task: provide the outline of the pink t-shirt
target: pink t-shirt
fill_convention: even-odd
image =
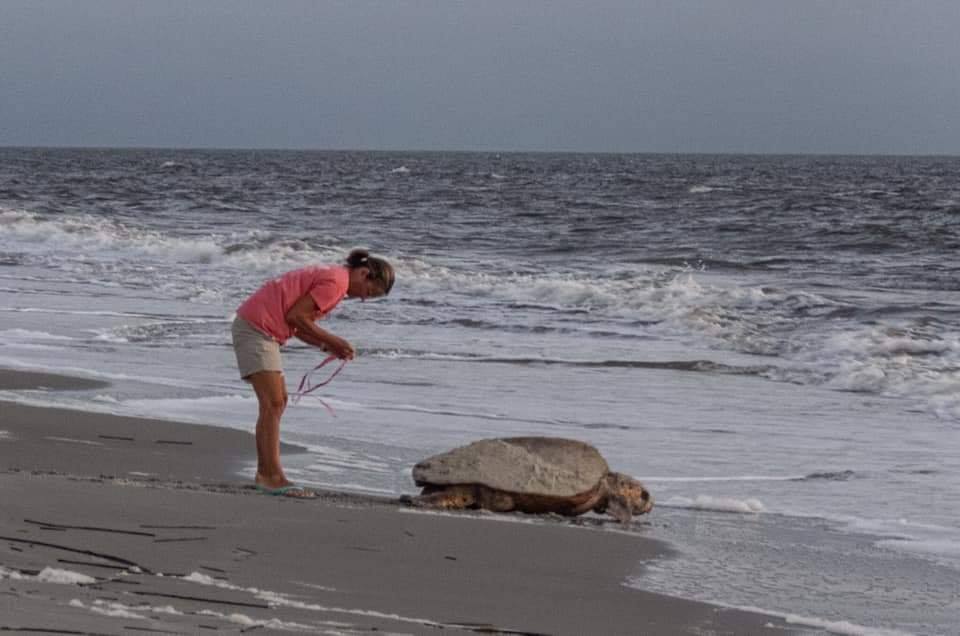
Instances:
[[[349,284],[349,269],[344,266],[313,266],[289,272],[267,282],[238,308],[237,315],[250,323],[259,330],[282,344],[293,336],[293,328],[285,321],[286,314],[298,300],[307,294],[311,295],[318,307],[313,319],[318,320],[335,307],[346,294]]]

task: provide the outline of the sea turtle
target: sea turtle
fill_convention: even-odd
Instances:
[[[596,448],[581,441],[549,437],[514,437],[481,440],[428,458],[415,465],[412,472],[415,483],[423,488],[419,496],[407,498],[408,503],[416,506],[446,509],[480,508],[500,512],[515,510],[530,513],[555,513],[575,517],[591,510],[601,513],[606,512],[626,525],[633,514],[649,513],[654,502],[641,483],[629,476],[610,471],[606,462]]]

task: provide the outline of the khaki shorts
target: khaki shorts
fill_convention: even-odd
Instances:
[[[262,371],[283,371],[279,343],[255,328],[249,322],[237,316],[232,325],[232,337],[234,349],[241,378],[246,379],[252,374]]]

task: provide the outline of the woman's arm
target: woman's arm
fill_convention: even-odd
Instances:
[[[352,345],[347,341],[317,326],[313,318],[317,310],[317,304],[309,293],[299,299],[285,315],[286,322],[293,328],[295,336],[308,344],[322,348],[342,359],[353,359],[355,351]]]

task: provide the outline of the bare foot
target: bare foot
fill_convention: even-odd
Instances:
[[[255,481],[257,490],[265,494],[276,496],[281,496],[305,499],[311,499],[316,497],[316,493],[304,487],[292,483],[284,478],[276,480],[268,480],[258,474]]]

